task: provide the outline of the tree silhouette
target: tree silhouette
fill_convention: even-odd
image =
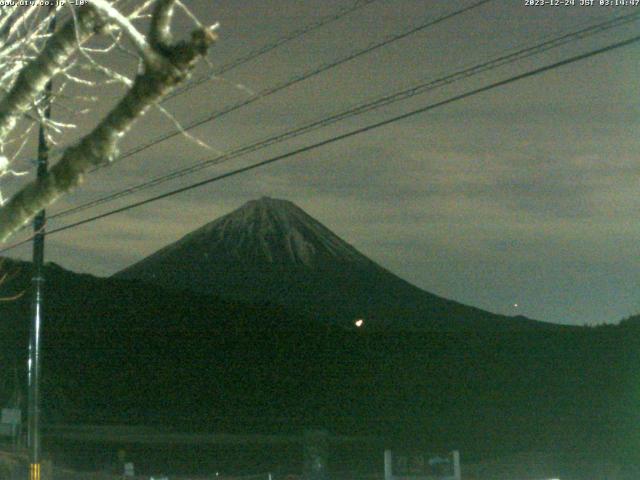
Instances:
[[[65,99],[65,91],[75,84],[99,86],[101,82],[119,83],[125,86],[124,94],[111,110],[85,135],[73,144],[55,151],[57,160],[47,175],[28,184],[0,207],[0,241],[4,241],[43,209],[77,186],[89,170],[107,163],[117,155],[118,144],[134,123],[151,107],[185,80],[216,38],[215,27],[203,26],[191,15],[197,25],[187,40],[173,41],[172,28],[173,11],[184,6],[175,0],[151,0],[127,7],[130,3],[114,0],[89,0],[79,7],[62,1],[55,11],[36,4],[32,6],[0,5],[0,88],[5,92],[0,101],[0,176],[22,174],[11,167],[12,162],[22,150],[34,125],[44,122],[52,144],[74,125],[55,122],[45,117],[43,94],[49,81],[58,77],[62,83],[51,96],[54,103]],[[101,62],[104,56],[123,49],[131,54],[131,46],[138,65],[138,71],[133,80]],[[58,18],[67,16],[51,33],[47,30],[51,16],[57,14]],[[148,33],[142,34],[136,24],[148,18]]]

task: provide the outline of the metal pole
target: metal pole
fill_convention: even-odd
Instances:
[[[32,320],[29,345],[28,376],[28,424],[29,476],[30,480],[40,480],[41,472],[40,411],[41,337],[41,331],[43,312],[43,297],[44,275],[43,267],[44,259],[44,248],[46,215],[44,209],[36,215],[34,222],[33,261],[32,290]],[[37,180],[43,179],[47,174],[49,149],[46,138],[44,121],[41,121],[39,130],[37,172]],[[52,83],[50,80],[45,87],[42,100],[44,107],[44,120],[51,118],[51,103]],[[51,16],[47,32],[52,33],[55,28],[55,16]],[[55,5],[52,1],[49,10],[50,15],[55,12]]]

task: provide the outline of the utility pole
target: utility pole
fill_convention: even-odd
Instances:
[[[28,374],[28,426],[29,476],[29,480],[40,480],[41,474],[40,411],[41,407],[40,392],[41,356],[41,333],[43,310],[44,271],[43,269],[46,214],[43,209],[37,215],[34,220],[33,261],[32,290],[32,320],[29,345]],[[43,93],[42,102],[44,119],[40,121],[38,144],[37,171],[37,179],[40,180],[47,176],[49,147],[46,138],[45,123],[51,116],[51,106],[52,84],[51,79],[46,85]],[[51,2],[48,13],[50,16],[48,28],[48,34],[54,33],[55,25],[55,2]]]

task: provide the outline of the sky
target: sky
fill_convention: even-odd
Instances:
[[[640,227],[635,218],[640,206],[638,192],[640,47],[635,44],[485,92],[261,168],[48,237],[45,258],[75,271],[108,276],[252,199],[265,195],[291,200],[374,261],[429,292],[498,313],[525,316],[551,322],[583,325],[615,322],[640,311]],[[495,0],[359,57],[190,131],[200,142],[180,135],[89,175],[81,187],[48,210],[51,214],[320,118],[365,101],[443,76],[591,24],[640,10],[640,6],[559,6],[528,6],[526,0]],[[199,118],[436,17],[474,3],[470,1],[378,0],[163,103],[172,119],[158,109],[149,112],[123,140],[122,152]],[[313,143],[638,34],[637,21],[402,101],[78,214],[50,220],[50,229]],[[307,2],[288,0],[191,0],[188,5],[203,24],[220,23],[218,41],[196,74],[196,78],[354,4],[346,0]],[[111,87],[100,87],[84,118],[68,106],[54,107],[53,117],[80,124],[61,144],[71,143],[101,117],[119,96]],[[133,74],[136,67],[119,51],[106,61]],[[2,185],[5,196],[19,189],[27,177],[19,177]],[[30,258],[29,245],[11,250],[11,257]],[[29,148],[15,166],[32,170]],[[190,28],[185,17],[176,18],[177,34]],[[26,234],[17,234],[8,242],[19,241]]]

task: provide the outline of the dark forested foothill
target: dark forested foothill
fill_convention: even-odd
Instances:
[[[486,457],[526,451],[581,452],[624,459],[637,454],[639,418],[634,412],[640,399],[640,322],[634,317],[614,326],[515,332],[501,329],[452,332],[350,329],[334,324],[324,324],[278,305],[232,302],[211,296],[169,290],[139,282],[78,275],[51,264],[47,267],[46,318],[44,329],[44,408],[46,421],[53,423],[117,423],[172,426],[195,431],[281,433],[318,425],[337,433],[381,435],[399,442],[418,439],[435,448],[460,448],[469,456]],[[27,295],[18,300],[0,303],[0,330],[3,404],[15,393],[12,364],[21,374],[26,355],[29,302]],[[28,287],[28,265],[5,262],[5,268],[22,270],[2,287],[6,296]]]

